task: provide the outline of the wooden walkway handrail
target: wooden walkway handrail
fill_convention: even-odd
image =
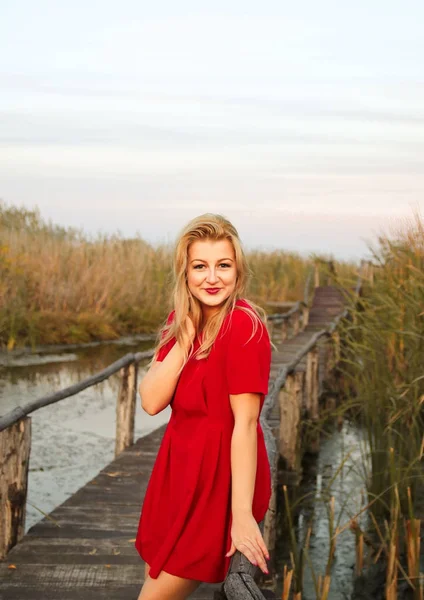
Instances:
[[[269,406],[273,406],[279,391],[284,385],[288,374],[292,372],[300,362],[315,346],[318,340],[323,336],[331,336],[334,332],[340,320],[348,315],[349,311],[349,307],[346,307],[342,312],[335,316],[332,322],[325,328],[315,333],[311,339],[301,349],[290,362],[285,364],[277,375],[273,382],[272,387],[268,394],[267,398],[265,399],[262,413],[262,417],[265,422]],[[361,266],[358,275],[357,283],[355,289],[355,295],[358,296],[360,291],[362,278],[361,271],[362,264]]]
[[[142,360],[153,356],[154,348],[143,352],[129,353],[98,373],[66,388],[28,403],[23,407],[17,407],[0,418],[0,559],[4,557],[10,549],[20,541],[24,534],[29,461],[31,446],[31,420],[28,415],[38,409],[49,405],[76,394],[105,380],[120,371],[121,377],[116,407],[115,457],[134,443],[134,429],[136,402],[138,363]]]
[[[267,320],[270,321],[278,321],[289,320],[292,315],[299,311],[300,308],[308,305],[303,301],[301,300],[295,303],[293,307],[286,312],[284,313],[274,313],[270,315],[267,316]]]
[[[54,403],[58,401],[76,394],[107,379],[112,375],[119,371],[123,368],[139,362],[144,359],[152,357],[154,353],[153,348],[146,351],[133,354],[130,352],[101,371],[87,378],[82,381],[67,387],[54,393],[29,402],[23,407],[19,406],[4,415],[0,417],[0,432],[17,422],[24,417],[38,409]]]
[[[302,308],[306,308],[310,307],[309,296],[309,292],[310,284],[314,272],[314,268],[311,268],[306,279],[304,289],[304,296],[303,300],[297,301],[291,309],[284,313],[276,313],[267,316],[267,321],[278,321],[287,320]]]

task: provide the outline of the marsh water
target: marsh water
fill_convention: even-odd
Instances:
[[[331,559],[331,586],[328,600],[350,599],[353,591],[355,561],[355,536],[347,525],[351,518],[358,514],[357,519],[362,528],[367,526],[367,512],[361,512],[366,502],[362,454],[365,450],[365,436],[356,424],[345,420],[338,426],[334,426],[321,441],[318,455],[304,459],[302,481],[294,496],[290,494],[297,543],[299,548],[303,546],[309,528],[311,532],[308,552],[309,558],[304,561],[304,583],[302,600],[315,600],[314,576],[325,575],[330,553],[331,528],[339,527],[343,531],[337,535],[333,561]],[[281,598],[282,586],[281,574],[285,565],[291,566],[290,553],[292,548],[287,529],[286,521],[280,523],[277,552],[278,591]],[[282,480],[279,489],[279,504],[283,506]],[[332,516],[331,497],[334,497],[334,512]],[[284,507],[281,512],[286,512]]]
[[[370,565],[362,571],[363,575],[359,578],[355,577],[356,561],[356,538],[354,530],[349,526],[352,521],[357,523],[364,532],[372,530],[372,522],[366,507],[370,501],[365,488],[371,472],[367,434],[356,422],[346,419],[328,425],[321,439],[318,454],[306,455],[303,461],[302,479],[298,487],[293,487],[289,495],[297,550],[304,546],[309,531],[308,555],[304,555],[302,600],[315,600],[322,596],[316,593],[316,584],[319,576],[325,577],[327,570],[332,580],[327,600],[364,600],[384,598],[385,573],[382,564]],[[283,586],[282,575],[285,564],[290,569],[293,544],[289,538],[287,523],[285,503],[282,488],[285,483],[285,473],[280,473],[278,496],[280,519],[278,524],[276,558],[277,566],[277,597],[281,597]],[[414,508],[416,517],[421,519],[424,514],[424,497],[418,491]],[[398,599],[412,598],[409,586],[403,581],[398,588]],[[421,571],[424,571],[424,553],[420,553]],[[364,549],[364,567],[368,563]],[[335,544],[332,549],[330,539],[335,538]]]

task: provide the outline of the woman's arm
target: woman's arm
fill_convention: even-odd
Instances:
[[[168,406],[174,393],[179,377],[179,371],[183,363],[184,357],[184,345],[188,351],[195,337],[195,330],[190,318],[187,316],[187,325],[188,331],[184,338],[183,346],[177,340],[174,345],[165,357],[163,361],[154,361],[149,369],[141,381],[139,387],[142,408],[150,415],[154,415],[158,413]]]
[[[231,443],[232,502],[232,528],[231,532],[232,546],[227,556],[231,556],[236,549],[243,553],[253,564],[259,565],[263,572],[268,573],[265,559],[269,559],[269,554],[256,521],[252,513],[252,506],[255,484],[257,464],[257,422],[259,417],[260,403],[260,395],[256,393],[244,393],[230,396],[230,401],[235,420]]]

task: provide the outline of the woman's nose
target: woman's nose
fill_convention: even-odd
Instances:
[[[208,271],[207,280],[209,283],[213,283],[217,281],[218,279],[215,270],[211,269]]]

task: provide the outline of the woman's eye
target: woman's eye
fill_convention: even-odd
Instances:
[[[218,266],[227,268],[231,267],[231,265],[227,263],[222,263]],[[206,265],[200,264],[196,265],[193,268],[198,270],[204,267]]]

